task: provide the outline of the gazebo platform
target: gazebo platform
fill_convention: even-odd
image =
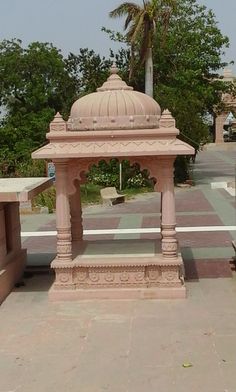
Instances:
[[[51,266],[56,269],[57,278],[56,282],[62,282],[63,285],[55,283],[49,293],[50,299],[54,300],[93,299],[142,299],[146,298],[161,299],[186,298],[186,290],[183,284],[183,263],[181,255],[174,258],[167,258],[162,255],[160,242],[155,240],[115,240],[113,241],[84,241],[78,244],[74,248],[75,257],[72,262],[60,269],[61,263],[55,259]],[[72,273],[68,274],[69,269]]]

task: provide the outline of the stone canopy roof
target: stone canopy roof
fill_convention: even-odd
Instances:
[[[113,65],[111,69],[111,75],[104,84],[93,93],[78,99],[72,106],[70,116],[66,123],[58,112],[50,125],[50,131],[46,136],[50,143],[31,154],[36,159],[88,158],[119,157],[171,155],[193,155],[195,151],[191,146],[177,139],[179,132],[175,125],[175,121],[168,109],[161,114],[160,106],[154,99],[145,94],[135,91],[119,77],[117,68]]]
[[[103,86],[97,89],[97,92],[87,95],[79,99],[72,105],[70,118],[69,129],[73,131],[93,130],[138,129],[145,129],[156,128],[161,115],[161,111],[160,107],[156,101],[147,95],[134,90],[121,79],[117,73],[118,69],[112,65],[110,76]]]

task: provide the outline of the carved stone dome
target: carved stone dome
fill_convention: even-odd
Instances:
[[[118,70],[114,64],[111,68],[111,74],[107,81],[94,93],[85,96],[79,99],[72,105],[70,117],[68,123],[68,127],[70,131],[109,130],[150,129],[158,127],[161,111],[160,107],[156,101],[147,95],[133,90],[133,88],[127,85],[118,75]]]

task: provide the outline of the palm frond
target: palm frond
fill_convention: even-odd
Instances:
[[[128,14],[135,16],[140,10],[140,6],[134,3],[130,2],[125,2],[110,12],[109,15],[111,18],[115,18],[124,16]]]
[[[132,22],[133,18],[132,14],[129,13],[125,21],[124,28],[124,30],[126,30],[131,22]]]
[[[145,12],[142,11],[138,17],[135,20],[129,31],[127,33],[127,39],[133,44],[134,44],[137,38],[138,34],[142,31],[143,27],[143,24],[145,16]]]

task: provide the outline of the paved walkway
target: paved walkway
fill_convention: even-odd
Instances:
[[[48,303],[47,291],[52,281],[52,275],[43,274],[34,276],[25,280],[25,286],[19,288],[10,294],[0,309],[1,322],[0,327],[0,392],[47,392],[51,391],[64,392],[157,392],[235,392],[236,388],[236,279],[234,275],[229,278],[203,279],[187,282],[188,298],[184,300],[106,301],[91,301]],[[209,180],[225,179],[224,170],[231,181],[234,174],[233,166],[234,158],[229,162],[230,155],[221,154],[217,156],[207,152],[199,156],[195,173],[197,185],[191,190],[177,190],[177,212],[178,222],[181,226],[224,225],[235,225],[234,198],[222,190],[210,190]],[[98,207],[86,209],[85,214],[86,228],[125,228],[158,226],[158,199],[150,195],[107,210]],[[235,233],[222,232],[179,233],[179,238],[188,260],[205,264],[226,259],[232,255],[230,240]],[[23,230],[53,230],[55,226],[53,219],[41,215],[37,217],[23,218]],[[25,244],[30,245],[31,254],[44,250],[46,254],[54,249],[53,238],[42,237],[40,243],[33,238],[26,239]],[[224,168],[219,174],[222,164]]]
[[[49,277],[43,276],[35,276],[27,281],[25,286],[12,293],[2,305],[0,329],[1,344],[0,351],[0,392],[16,391],[21,392],[70,392],[186,392],[236,392],[236,310],[235,306],[236,292],[236,279],[204,279],[199,282],[187,283],[188,295],[187,300],[165,301],[156,300],[134,301],[96,301],[57,303],[48,303],[47,290],[50,284]],[[182,364],[192,364],[185,369]]]

